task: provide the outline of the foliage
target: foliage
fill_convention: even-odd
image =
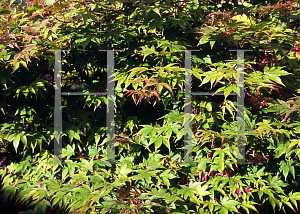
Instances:
[[[16,155],[16,161],[0,172],[3,177],[3,189],[9,199],[28,205],[28,210],[22,213],[80,213],[264,213],[270,208],[287,212],[298,211],[297,203],[300,199],[299,178],[299,82],[299,17],[300,9],[298,1],[232,1],[160,1],[45,1],[34,0],[19,4],[2,0],[0,7],[1,73],[0,132],[1,148]],[[106,53],[98,50],[124,50],[115,52],[115,100],[116,160],[122,164],[110,165],[107,161],[105,124],[107,97],[98,95],[63,97],[62,105],[63,119],[63,148],[62,157],[67,164],[53,164],[54,113],[54,52],[49,50],[68,50],[62,53],[62,91],[104,92],[106,87]],[[192,52],[192,91],[224,92],[224,96],[193,96],[193,160],[198,164],[183,164],[184,108],[184,74],[185,50],[201,50]],[[232,164],[237,159],[236,108],[236,96],[227,96],[231,92],[237,92],[237,58],[233,49],[254,50],[245,54],[245,113],[246,161],[254,164]]]

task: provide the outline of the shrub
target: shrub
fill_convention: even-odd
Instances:
[[[57,1],[53,2],[29,1],[25,4],[13,5],[2,0],[0,8],[2,22],[0,30],[1,48],[1,80],[0,137],[3,149],[16,156],[16,160],[0,172],[3,177],[3,189],[7,198],[28,206],[28,212],[59,213],[221,213],[243,213],[266,212],[263,204],[284,211],[298,211],[297,204],[300,199],[299,178],[299,98],[298,80],[299,76],[299,5],[296,1],[225,3],[218,1],[133,1],[88,1]],[[104,91],[106,87],[106,53],[97,50],[124,50],[115,53],[115,95],[115,140],[117,164],[109,164],[107,160],[105,119],[107,98],[103,96],[66,96],[62,101],[63,122],[62,157],[66,164],[51,164],[54,160],[54,101],[54,53],[46,50],[69,50],[62,53],[62,91]],[[192,91],[224,92],[224,96],[192,96],[193,161],[197,164],[183,164],[184,133],[185,76],[185,52],[177,50],[196,50],[201,51],[192,53]],[[239,158],[236,146],[237,138],[237,98],[227,93],[237,92],[237,54],[231,49],[245,49],[254,51],[245,53],[245,153],[245,161],[254,164],[232,164]]]

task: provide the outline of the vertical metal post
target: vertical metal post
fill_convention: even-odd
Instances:
[[[193,137],[192,128],[192,117],[191,88],[192,79],[191,76],[191,50],[186,50],[188,51],[185,51],[185,94],[184,115],[184,162],[189,163],[193,162],[192,161],[192,150],[193,146],[192,141]]]
[[[185,78],[184,76],[185,82],[185,93],[184,114],[184,154],[183,163],[193,164],[192,157],[193,142],[192,121],[192,115],[191,88],[192,79],[191,76],[191,68],[192,70],[191,53],[193,51],[201,51],[199,50],[184,50],[185,52]],[[177,51],[181,51],[183,50],[179,50]]]
[[[106,119],[107,123],[107,160],[111,163],[115,163],[115,130],[114,115],[115,95],[115,91],[114,70],[114,50],[107,50],[107,115]]]
[[[54,83],[55,90],[55,95],[54,120],[54,163],[49,164],[68,164],[62,161],[62,116],[61,99],[61,95],[107,95],[107,116],[106,120],[107,128],[107,159],[110,164],[115,164],[115,129],[114,116],[115,94],[114,69],[114,51],[122,51],[120,50],[99,50],[107,52],[107,92],[81,93],[66,92],[62,93],[61,91],[62,75],[61,55],[61,51],[70,51],[68,50],[54,50],[55,52],[54,78],[55,84]]]
[[[245,94],[244,73],[244,52],[247,51],[253,51],[251,50],[229,50],[232,51],[237,51],[237,88],[238,86],[237,93],[237,164],[252,164],[252,162],[245,162],[245,127],[244,114],[245,108],[244,104]]]
[[[61,90],[62,74],[61,69],[62,71],[61,58],[61,52],[64,51],[70,51],[68,50],[55,50],[54,76],[54,81],[55,95],[54,100],[55,104],[54,109],[54,163],[52,164],[60,164],[62,159],[61,155],[62,153],[62,119],[61,98]],[[49,50],[49,51],[53,51],[54,50]]]

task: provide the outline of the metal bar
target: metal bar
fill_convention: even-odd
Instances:
[[[107,92],[91,92],[87,93],[81,92],[63,92],[60,94],[65,95],[107,95]]]
[[[62,159],[61,154],[62,156],[62,118],[61,97],[61,92],[62,74],[61,69],[62,71],[61,58],[61,52],[64,51],[70,51],[68,50],[55,50],[54,76],[54,86],[55,90],[54,105],[55,103],[54,110],[54,163],[51,164],[61,164]],[[49,50],[49,51],[53,51],[54,50]]]
[[[253,51],[251,50],[229,50],[232,51],[237,51],[237,88],[238,86],[237,93],[237,144],[237,164],[252,164],[252,162],[245,162],[245,125],[244,116],[245,108],[244,104],[245,94],[244,73],[244,52],[247,51]]]
[[[227,93],[221,92],[217,93],[211,92],[193,92],[192,95],[202,95],[200,96],[205,95],[212,95],[210,96],[218,95],[222,95],[226,94],[231,95],[237,95],[237,93],[233,92]]]

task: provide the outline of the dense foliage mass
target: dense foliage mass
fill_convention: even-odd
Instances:
[[[237,213],[270,213],[279,209],[289,213],[298,211],[297,203],[300,199],[299,135],[300,131],[299,113],[300,107],[299,87],[300,33],[300,1],[223,1],[173,0],[121,1],[83,0],[51,1],[35,0],[20,3],[2,0],[0,4],[0,70],[0,133],[1,149],[16,158],[4,169],[0,170],[3,177],[3,189],[7,199],[26,205],[26,210],[20,213],[208,213],[218,214]],[[106,53],[98,50],[124,50],[115,52],[115,102],[116,160],[124,164],[102,164],[107,160],[106,139],[106,109],[107,97],[103,95],[71,96],[62,96],[63,128],[63,160],[70,164],[48,164],[54,159],[54,52],[48,50],[68,50],[62,52],[62,91],[98,92],[107,90],[106,75],[107,61]],[[192,96],[194,141],[193,148],[193,160],[198,164],[179,164],[183,161],[185,53],[181,50],[201,50],[192,52],[192,92],[224,92],[225,96]],[[236,96],[227,96],[231,92],[237,92],[237,58],[236,49],[253,50],[245,53],[245,115],[246,161],[254,164],[230,164],[237,159]]]

